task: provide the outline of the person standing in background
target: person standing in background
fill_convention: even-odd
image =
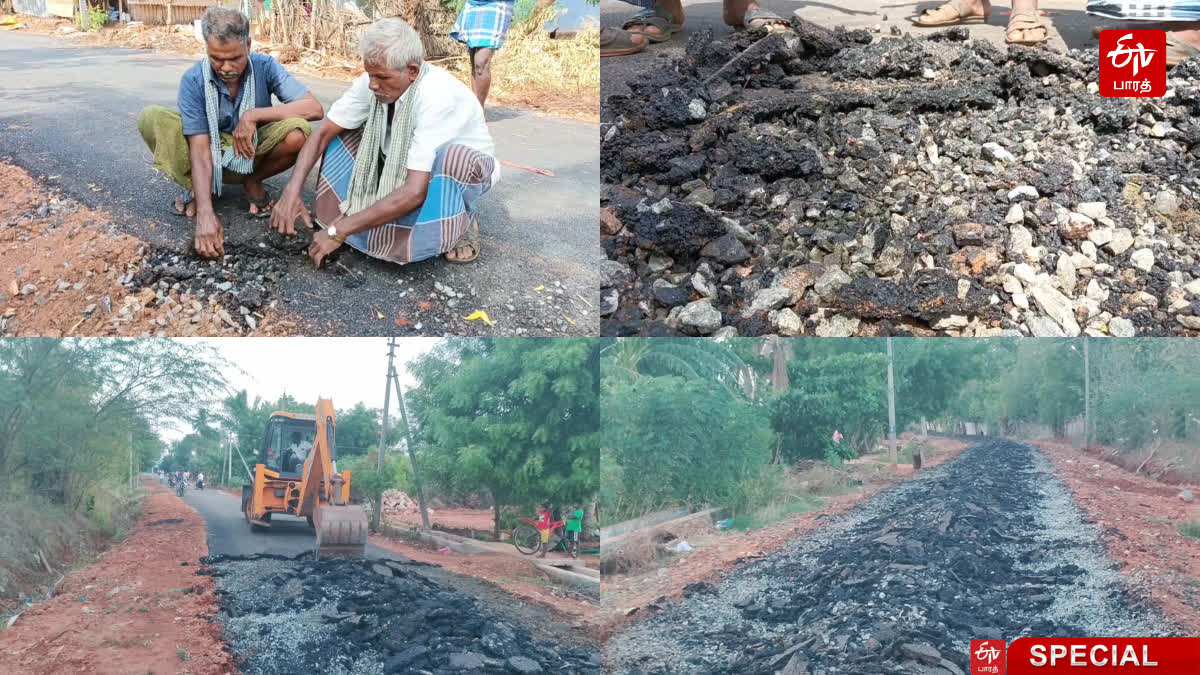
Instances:
[[[491,79],[490,65],[493,53],[502,47],[511,24],[515,7],[515,0],[466,0],[450,34],[453,39],[467,45],[472,67],[472,89],[486,113],[485,103],[490,89]]]

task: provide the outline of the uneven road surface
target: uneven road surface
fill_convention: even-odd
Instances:
[[[453,573],[369,546],[365,560],[341,559],[316,562],[310,558],[315,540],[305,520],[274,516],[269,531],[251,532],[240,511],[239,498],[216,490],[188,490],[183,499],[203,517],[208,531],[209,565],[221,603],[220,619],[228,642],[248,675],[288,674],[302,672],[370,674],[388,672],[417,672],[450,673],[482,668],[487,672],[551,672],[600,673],[599,656],[578,645],[569,627],[540,607],[529,605],[478,579]]]
[[[1174,636],[1176,629],[1128,589],[1103,548],[1096,525],[1086,522],[1045,458],[1027,445],[991,437],[973,444],[958,457],[890,489],[832,521],[822,529],[793,541],[787,549],[739,569],[718,585],[692,584],[682,601],[609,641],[604,657],[617,672],[658,673],[824,673],[960,675],[969,670],[968,648],[970,639],[1015,639],[1022,636]]]
[[[504,166],[500,183],[480,200],[482,253],[474,265],[452,265],[439,258],[405,266],[379,262],[353,251],[339,252],[338,260],[356,274],[350,278],[341,268],[319,271],[297,250],[264,251],[285,259],[287,272],[277,288],[281,308],[306,323],[305,333],[348,335],[398,334],[545,335],[590,335],[599,331],[595,309],[600,253],[596,231],[599,197],[597,128],[594,124],[560,119],[520,110],[489,108],[491,130],[500,159],[554,172],[554,178]],[[109,212],[123,231],[178,254],[191,251],[191,222],[168,212],[178,190],[152,168],[150,155],[135,127],[138,113],[147,104],[175,107],[179,77],[195,61],[183,56],[128,49],[76,46],[54,37],[5,33],[0,39],[0,158],[25,168],[80,202]],[[252,243],[265,231],[266,222],[247,218],[240,187],[228,186],[217,208],[225,230],[227,254],[234,243]],[[328,108],[349,83],[298,76]],[[496,326],[461,319],[476,309],[485,309]],[[277,195],[291,171],[266,181]],[[434,289],[437,280],[459,298]],[[410,323],[398,329],[394,321],[399,315]],[[420,309],[419,302],[433,302],[432,309]],[[312,177],[306,203],[311,204]]]

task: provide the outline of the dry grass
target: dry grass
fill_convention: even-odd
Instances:
[[[600,96],[599,27],[593,26],[581,31],[573,39],[551,39],[543,27],[552,15],[553,9],[546,9],[511,27],[507,40],[492,62],[492,83],[488,101],[566,114],[576,117],[598,120]],[[465,52],[439,63],[465,82],[470,84],[470,62]]]
[[[691,515],[604,540],[601,545],[600,566],[602,574],[622,574],[640,571],[654,565],[659,561],[674,554],[668,549],[678,541],[714,531],[711,519],[705,516]]]
[[[1140,473],[1165,484],[1174,485],[1193,484],[1200,481],[1200,451],[1193,441],[1171,439],[1149,444],[1143,447],[1132,449],[1123,449],[1115,447],[1098,446],[1093,438],[1093,446],[1086,451],[1132,472],[1140,468]],[[1083,440],[1081,435],[1071,435],[1065,439],[1073,448],[1082,449]],[[1046,439],[1060,441],[1064,440],[1051,437]]]

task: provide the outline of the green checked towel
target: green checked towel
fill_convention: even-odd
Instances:
[[[222,166],[240,174],[251,174],[254,169],[254,158],[237,156],[232,146],[222,152],[221,145],[221,136],[218,125],[218,113],[219,99],[215,81],[217,77],[209,60],[205,59],[207,74],[205,81],[205,100],[213,164],[212,177],[213,186],[212,193],[220,197],[222,189]],[[245,82],[235,118],[235,124],[253,107],[256,100],[255,80],[252,60],[246,59],[249,76],[244,78]],[[253,143],[256,148],[258,144],[258,132],[256,128]]]

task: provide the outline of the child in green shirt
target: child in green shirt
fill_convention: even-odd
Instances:
[[[574,505],[568,511],[566,515],[566,532],[568,552],[573,557],[578,557],[580,548],[580,540],[584,511],[580,506]]]

